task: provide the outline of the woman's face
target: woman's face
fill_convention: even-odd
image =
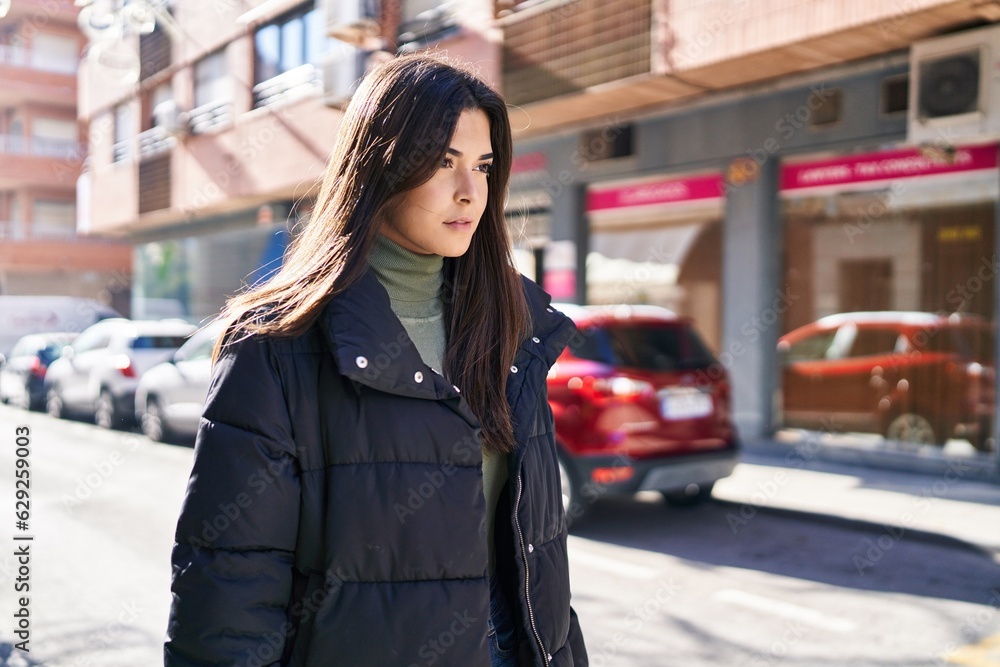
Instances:
[[[445,155],[433,176],[423,184],[405,193],[395,213],[387,221],[382,233],[391,240],[414,253],[458,257],[466,252],[486,207],[489,186],[487,177],[493,158],[488,117],[482,110],[466,110],[461,113]]]

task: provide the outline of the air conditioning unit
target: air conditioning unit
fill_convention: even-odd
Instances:
[[[167,100],[156,105],[153,110],[153,115],[154,125],[163,129],[172,134],[180,134],[186,132],[188,123],[187,115],[181,111],[174,100]]]
[[[912,45],[910,59],[910,83],[908,117],[908,142],[912,144],[928,143],[953,145],[962,142],[994,140],[1000,138],[1000,24],[925,40]]]
[[[381,30],[379,23],[380,9],[380,0],[324,0],[326,16],[327,34],[337,39],[359,47],[374,47],[380,36]]]
[[[320,65],[322,69],[322,96],[324,104],[331,107],[342,108],[347,104],[365,73],[368,52],[346,44],[339,44],[323,57]]]

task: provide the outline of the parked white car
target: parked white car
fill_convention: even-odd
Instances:
[[[223,328],[220,320],[215,320],[194,334],[171,358],[147,371],[140,380],[135,395],[135,418],[143,433],[153,440],[172,440],[176,438],[192,438],[196,435],[210,384],[212,367],[211,358],[215,343]]]
[[[86,328],[48,369],[45,380],[47,413],[58,418],[74,414],[93,418],[98,425],[108,428],[121,428],[131,425],[134,414],[134,395],[140,378],[147,370],[169,358],[198,327],[179,319],[135,321],[114,317]]]

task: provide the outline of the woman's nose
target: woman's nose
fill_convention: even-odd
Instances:
[[[479,189],[479,185],[476,181],[476,175],[471,172],[465,172],[459,171],[455,173],[457,179],[455,193],[455,200],[461,203],[468,204],[476,202],[480,195]]]

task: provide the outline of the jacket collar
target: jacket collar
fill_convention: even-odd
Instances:
[[[407,396],[431,399],[457,398],[461,391],[424,363],[400,321],[392,310],[388,294],[371,268],[367,267],[358,281],[332,299],[326,306],[320,319],[320,326],[335,358],[339,371],[353,380],[380,390]],[[531,280],[522,275],[522,284],[531,315],[532,332],[521,346],[531,348],[545,360],[548,370],[577,330],[568,317],[550,307],[551,296]]]

